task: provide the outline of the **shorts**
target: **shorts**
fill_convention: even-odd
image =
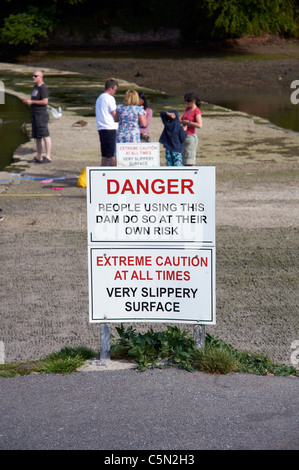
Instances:
[[[46,137],[49,137],[49,133],[48,126],[49,117],[48,113],[45,115],[32,114],[31,118],[32,130],[32,138],[39,139]]]
[[[184,143],[183,160],[183,165],[195,165],[196,163],[196,153],[198,142],[198,138],[196,134],[188,134]]]
[[[116,130],[103,129],[98,131],[99,133],[99,137],[101,145],[101,150],[102,156],[108,158],[112,157],[116,155]]]

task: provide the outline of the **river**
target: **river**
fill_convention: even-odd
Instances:
[[[30,122],[30,112],[27,106],[17,97],[9,94],[5,94],[4,104],[0,104],[0,171],[7,167],[11,164],[14,150],[20,145],[28,141],[28,137],[22,127],[25,122]]]

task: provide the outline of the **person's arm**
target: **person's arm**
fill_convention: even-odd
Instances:
[[[201,113],[197,113],[195,117],[195,121],[191,121],[187,119],[185,119],[181,121],[183,125],[186,125],[188,127],[202,128],[202,118]]]
[[[202,128],[202,119],[201,114],[197,114],[195,117],[195,121],[189,121],[189,123],[187,123],[187,127],[188,127]]]
[[[147,108],[146,112],[147,118],[147,125],[149,125],[152,119],[153,113],[151,108]]]
[[[174,120],[175,118],[176,120],[176,114],[171,112],[166,112],[166,115],[170,117],[170,118]]]
[[[111,112],[115,122],[119,122],[119,116],[116,110],[115,110]]]
[[[147,125],[147,121],[146,116],[145,114],[141,114],[140,116],[139,114],[139,123],[140,127],[141,127],[145,128]]]
[[[48,105],[48,98],[45,98],[41,100],[25,100],[25,101],[30,107],[32,104],[37,105]]]

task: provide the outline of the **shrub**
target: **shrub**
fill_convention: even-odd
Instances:
[[[0,30],[1,34],[0,37],[1,41],[6,42],[11,45],[16,46],[20,44],[27,44],[32,45],[38,42],[39,37],[47,37],[49,31],[53,30],[54,26],[53,13],[48,9],[43,11],[33,6],[29,6],[25,12],[10,15],[4,19],[4,27]]]

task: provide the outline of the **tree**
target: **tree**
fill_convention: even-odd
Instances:
[[[153,29],[166,28],[176,28],[180,30],[182,38],[188,45],[202,39],[209,39],[234,38],[248,35],[259,36],[263,31],[271,34],[292,35],[297,35],[296,16],[299,12],[299,0],[193,0],[191,10],[180,0],[147,0],[147,2],[114,0],[112,7],[108,2],[95,2],[91,0],[43,0],[42,7],[40,0],[30,0],[26,2],[19,0],[1,0],[0,42],[14,46],[33,45],[42,37],[47,37],[57,26],[81,33],[87,32],[89,37],[101,30],[107,32],[107,37],[114,26],[118,26],[127,32],[139,32]]]
[[[259,36],[262,32],[286,34],[296,34],[295,7],[297,2],[293,0],[201,0],[201,7],[208,17],[212,20],[213,25],[212,35],[215,37],[239,37],[243,35],[248,35]]]
[[[1,39],[2,41],[14,46],[21,44],[27,44],[31,45],[37,42],[39,37],[47,37],[49,32],[55,27],[54,16],[54,8],[46,8],[42,10],[34,6],[29,6],[24,12],[22,12],[15,14],[11,14],[4,19],[4,25],[1,31]]]

